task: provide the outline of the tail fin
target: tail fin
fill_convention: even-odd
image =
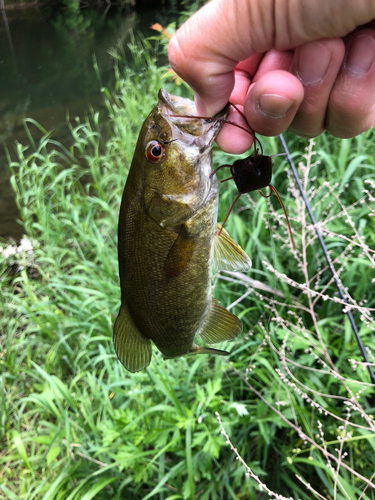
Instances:
[[[151,341],[142,334],[135,325],[125,304],[122,304],[114,326],[113,340],[116,353],[120,361],[127,370],[133,373],[140,371],[145,368],[150,364],[152,352]]]

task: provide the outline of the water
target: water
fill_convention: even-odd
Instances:
[[[41,8],[35,3],[28,9],[1,10],[0,25],[0,237],[18,239],[23,235],[23,228],[16,221],[19,215],[9,181],[9,169],[4,150],[3,143],[12,153],[16,140],[23,144],[28,144],[23,122],[26,117],[36,119],[46,130],[54,130],[53,138],[62,142],[69,137],[65,119],[68,111],[71,117],[84,115],[91,106],[96,110],[104,109],[99,82],[93,66],[93,53],[98,63],[102,84],[111,89],[114,83],[113,60],[107,51],[120,41],[126,42],[131,30],[141,30],[147,37],[154,33],[148,28],[153,22],[170,23],[178,15],[153,2],[151,10],[138,2],[136,10],[127,4],[120,8],[105,5],[100,9],[78,9],[75,1],[71,7],[57,9],[49,6]]]

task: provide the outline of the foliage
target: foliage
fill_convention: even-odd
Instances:
[[[281,498],[374,499],[373,462],[375,443],[374,392],[358,348],[328,272],[317,239],[284,160],[275,160],[274,181],[287,207],[298,249],[292,252],[281,208],[275,199],[266,200],[256,195],[243,196],[225,227],[253,258],[252,273],[216,273],[213,295],[242,319],[245,333],[231,345],[229,362],[219,357],[188,357],[165,361],[155,354],[148,370],[132,375],[125,371],[115,357],[111,337],[120,298],[117,271],[116,232],[119,203],[140,125],[154,105],[158,89],[162,86],[177,94],[186,90],[163,78],[167,68],[161,67],[149,42],[128,42],[133,55],[132,66],[126,64],[124,52],[116,51],[116,94],[103,93],[110,117],[106,123],[108,139],[104,140],[98,113],[71,127],[72,145],[68,150],[56,142],[41,126],[29,119],[26,123],[30,145],[16,144],[17,161],[10,161],[15,189],[25,228],[34,250],[21,249],[11,255],[4,244],[0,255],[1,277],[0,330],[3,349],[0,355],[0,465],[0,496],[10,499],[62,499],[66,500],[111,499],[250,499]],[[313,142],[288,136],[288,141],[331,254],[372,362],[374,358],[374,280],[374,192],[373,132],[369,132],[355,139],[340,142],[325,135]],[[223,219],[236,194],[232,183],[222,184],[219,219]],[[263,141],[267,154],[278,152],[275,138]],[[217,165],[234,161],[216,149],[214,158]],[[37,144],[33,139],[34,126],[45,134]]]

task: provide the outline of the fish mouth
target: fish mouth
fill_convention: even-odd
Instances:
[[[159,89],[158,100],[158,106],[162,114],[167,121],[174,124],[181,130],[195,136],[205,136],[205,142],[207,146],[211,146],[222,126],[224,122],[222,120],[228,116],[229,110],[229,103],[218,113],[213,117],[202,118],[197,116],[195,102],[189,99],[170,94],[163,89]]]
[[[163,89],[160,89],[158,95],[159,103],[163,103],[166,107],[171,113],[169,114],[175,114],[181,116],[196,115],[196,107],[194,101],[190,100],[190,99],[177,96],[170,94]]]

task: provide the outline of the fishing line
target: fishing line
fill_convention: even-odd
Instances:
[[[331,272],[338,291],[341,298],[347,307],[345,309],[345,313],[348,317],[353,331],[355,335],[359,348],[366,363],[372,384],[375,384],[375,375],[373,371],[364,346],[361,339],[348,302],[340,283],[339,279],[325,244],[321,233],[318,227],[313,213],[305,193],[297,171],[288,149],[286,142],[282,134],[280,134],[279,137],[287,157],[287,159],[307,210],[317,236],[326,260]]]

